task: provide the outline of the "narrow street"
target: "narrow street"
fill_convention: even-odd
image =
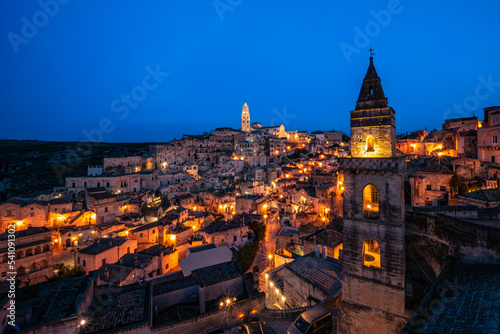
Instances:
[[[259,266],[259,275],[268,269],[272,264],[274,260],[269,259],[268,254],[274,254],[276,246],[275,237],[280,228],[279,215],[276,209],[269,213],[269,217],[266,225],[266,229],[265,238],[260,247],[253,264],[249,271],[255,266]]]

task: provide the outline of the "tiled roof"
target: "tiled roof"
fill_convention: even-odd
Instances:
[[[333,295],[341,289],[341,264],[332,258],[328,258],[325,260],[318,258],[314,256],[315,252],[311,252],[285,265],[285,268],[291,271],[304,280],[318,288],[329,295]]]
[[[89,282],[83,274],[78,276],[70,276],[54,282],[45,282],[24,288],[19,291],[21,293],[16,293],[16,310],[23,310],[31,308],[31,316],[28,322],[20,326],[23,331],[33,327],[53,322],[76,315],[76,307],[79,303],[78,299],[85,290]]]
[[[161,244],[157,244],[153,246],[138,252],[138,254],[142,254],[146,255],[155,256],[159,255],[162,253],[165,255],[169,254],[173,252],[173,249],[170,247],[165,247],[165,246]]]
[[[119,265],[126,267],[137,268],[143,268],[147,266],[151,261],[153,256],[145,254],[141,254],[127,253],[120,258],[118,262],[114,264]]]
[[[305,238],[306,240],[315,242],[321,245],[330,247],[334,247],[338,245],[343,242],[343,237],[342,233],[332,229],[322,229],[310,235]]]
[[[189,276],[162,283],[154,286],[153,289],[153,296],[155,296],[192,286],[203,284],[207,286],[230,280],[239,277],[243,275],[242,268],[236,260],[194,270],[192,272]]]
[[[144,224],[136,228],[135,228],[130,231],[131,232],[135,233],[136,232],[143,231],[156,227],[160,225],[163,225],[163,222],[161,221],[155,221],[157,222],[147,223],[149,224]]]
[[[500,201],[500,188],[494,188],[492,189],[483,189],[468,193],[467,193],[460,195],[466,197],[484,201],[489,202],[493,202]]]
[[[79,249],[79,253],[90,254],[99,254],[103,252],[116,246],[120,246],[128,240],[124,237],[116,237],[114,238],[102,238],[98,240],[91,245],[87,247],[80,250]]]
[[[24,237],[42,233],[50,232],[49,228],[43,227],[28,227],[30,228],[24,230],[18,231],[15,232],[15,236],[17,240],[18,239]],[[5,233],[0,234],[0,241],[7,240],[8,238],[9,233],[7,232],[3,232]]]
[[[102,281],[112,283],[119,284],[125,280],[135,268],[131,267],[127,267],[115,264],[105,264],[98,269],[98,276]],[[107,269],[107,274],[106,272]]]
[[[100,333],[111,330],[114,332],[120,328],[143,324],[144,323],[150,321],[150,309],[151,297],[149,293],[150,286],[148,284],[134,283],[134,284],[123,286],[112,286],[106,285],[95,288],[94,295],[87,317],[87,321],[85,333]]]

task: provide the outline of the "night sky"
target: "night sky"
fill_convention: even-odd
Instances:
[[[353,109],[369,62],[369,47],[375,48],[374,62],[390,106],[396,110],[396,133],[425,128],[440,128],[444,118],[472,116],[474,111],[483,119],[482,107],[500,105],[500,6],[499,0],[479,1],[290,1],[233,0],[199,1],[107,1],[47,0],[35,1],[1,0],[0,5],[0,139],[28,139],[69,141],[92,140],[115,142],[167,141],[185,134],[199,134],[217,127],[227,126],[240,128],[241,108],[246,98],[250,108],[251,122],[259,122],[266,126],[284,124],[287,130],[342,130],[349,133],[349,111]]]

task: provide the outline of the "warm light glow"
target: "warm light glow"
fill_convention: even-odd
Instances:
[[[66,218],[63,216],[58,216],[57,219],[59,220],[63,220]]]
[[[279,294],[279,290],[277,289],[275,289],[276,294]]]
[[[271,254],[269,254],[268,257],[269,260],[272,260],[273,259],[273,255]]]
[[[193,211],[196,211],[197,209],[197,207],[195,205],[193,208]]]
[[[273,282],[270,282],[270,286],[273,287],[274,286]]]
[[[438,155],[441,156],[444,154],[441,152],[439,152]]]
[[[339,184],[342,185],[344,183],[341,181],[339,181]]]
[[[322,220],[325,221],[325,217],[323,217]]]
[[[92,234],[96,233],[94,232],[96,231],[91,231]]]
[[[268,205],[266,204],[264,204],[263,207],[265,209],[267,209]]]
[[[269,277],[269,276],[266,272],[265,277],[267,280]]]
[[[129,231],[126,231],[125,234],[128,235],[129,235]]]
[[[23,224],[23,221],[18,221],[17,220],[16,225],[18,225],[18,226]]]
[[[345,189],[342,185],[341,190],[342,191],[346,190]]]
[[[265,219],[269,218],[268,217],[266,213],[263,217]]]
[[[231,302],[232,301],[228,298],[227,300],[226,298],[226,304],[228,304],[228,306]]]
[[[282,296],[281,298],[283,302],[286,300],[285,296]]]
[[[223,301],[222,303],[221,301],[220,306],[223,307],[224,305]]]
[[[442,149],[443,147],[443,145],[441,144],[440,145],[439,144],[437,148],[439,149]]]
[[[78,236],[82,236],[82,233],[81,233],[79,234],[78,235]]]
[[[275,154],[278,155],[279,153],[278,149],[277,151],[276,149]]]
[[[367,208],[371,209],[372,208],[370,204],[369,205],[368,203]]]
[[[80,322],[80,323],[82,326],[85,325],[86,322],[83,318]]]
[[[96,215],[94,212],[91,216],[92,219],[96,219]]]
[[[171,241],[175,241],[176,239],[176,235],[170,235],[170,239]]]

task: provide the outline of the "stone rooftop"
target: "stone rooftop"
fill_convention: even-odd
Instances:
[[[80,253],[89,254],[98,254],[103,252],[116,246],[122,245],[122,244],[126,242],[127,238],[123,237],[117,237],[113,238],[102,238],[98,240],[91,245],[85,248],[79,250]]]
[[[483,264],[460,263],[441,276],[426,296],[408,323],[402,333],[500,333],[500,264]]]
[[[84,333],[101,333],[109,331],[115,332],[120,328],[128,328],[131,333],[135,331],[131,326],[136,326],[150,321],[150,308],[151,300],[149,284],[134,283],[134,284],[123,286],[113,286],[107,285],[96,287],[94,291],[94,296],[87,315],[87,323],[85,327]]]
[[[16,321],[20,326],[22,331],[35,327],[75,316],[82,299],[84,293],[90,282],[84,275],[73,275],[54,282],[45,282],[20,289],[16,292]],[[8,325],[8,329],[14,329]],[[24,318],[24,322],[20,319]]]
[[[500,188],[494,188],[490,189],[483,189],[460,195],[461,196],[489,202],[493,202],[500,201]]]
[[[244,275],[243,274],[242,269],[238,262],[233,260],[231,261],[203,268],[197,269],[192,271],[191,275],[180,278],[176,277],[172,280],[167,281],[153,286],[153,296],[164,294],[169,292],[188,287],[198,285],[203,283],[207,286],[230,280]]]
[[[341,274],[342,268],[340,263],[332,257],[327,257],[326,260],[315,256],[315,252],[311,252],[289,263],[285,264],[285,268],[291,271],[304,280],[328,294],[333,295],[341,289]]]

